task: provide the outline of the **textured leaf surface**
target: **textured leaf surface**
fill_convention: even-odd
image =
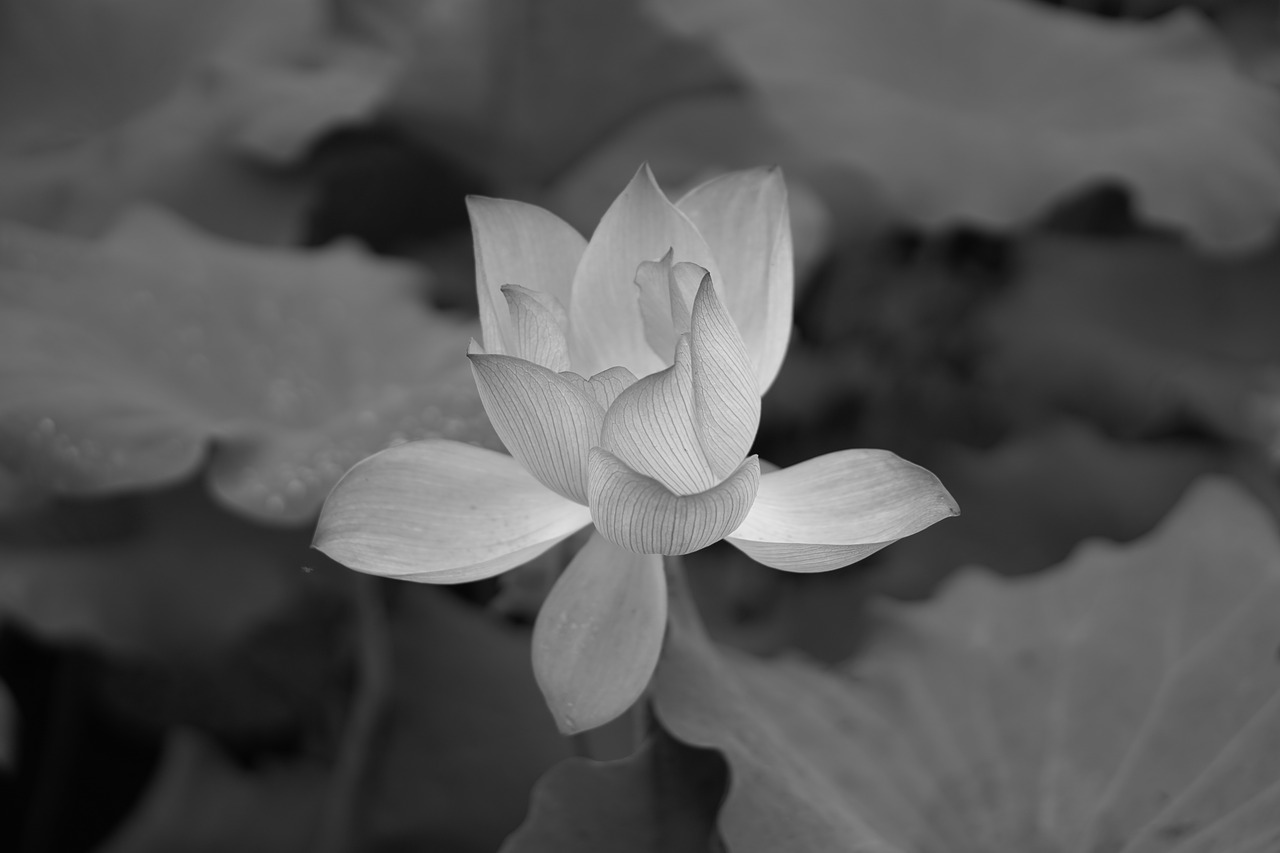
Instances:
[[[503,853],[595,853],[604,849],[620,853],[709,853],[713,848],[715,815],[726,781],[724,762],[717,754],[684,746],[660,730],[634,755],[610,763],[575,759],[565,761],[546,774],[534,789],[528,819],[502,848]]]
[[[0,236],[0,467],[63,494],[93,494],[158,485],[191,473],[211,453],[209,481],[218,498],[239,511],[267,520],[294,524],[313,516],[330,486],[353,462],[388,445],[421,438],[492,439],[471,382],[464,352],[474,327],[438,318],[416,302],[413,271],[341,249],[312,254],[237,248],[206,238],[156,211],[133,215],[106,240],[88,245],[11,225]]]
[[[1168,849],[1169,840],[1219,839],[1219,850],[1253,850],[1247,845],[1276,832],[1280,811],[1260,812],[1280,780],[1280,675],[1273,660],[1280,637],[1280,544],[1271,518],[1234,487],[1208,480],[1195,487],[1156,533],[1128,547],[1092,543],[1050,573],[1010,583],[979,572],[964,574],[930,603],[887,611],[864,655],[832,672],[795,660],[765,662],[718,653],[690,622],[683,601],[672,600],[673,623],[655,684],[661,722],[684,743],[721,750],[730,764],[731,788],[720,818],[721,833],[734,851],[797,850],[951,851],[1039,849],[1129,851]]]
[[[1116,23],[1027,3],[992,0],[906,0],[902,2],[811,0],[788,6],[715,0],[687,3],[658,0],[653,7],[685,33],[710,37],[763,94],[779,124],[821,156],[868,171],[892,205],[911,220],[929,224],[967,220],[998,227],[1014,226],[1043,212],[1056,199],[1102,180],[1120,180],[1134,192],[1138,209],[1150,220],[1182,229],[1209,246],[1232,247],[1261,244],[1273,231],[1280,208],[1280,108],[1271,92],[1241,74],[1217,36],[1198,18],[1181,13],[1148,23]]]

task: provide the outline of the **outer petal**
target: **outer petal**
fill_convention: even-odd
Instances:
[[[827,454],[763,476],[754,505],[743,523],[726,539],[760,563],[787,571],[816,572],[838,568],[861,559],[899,539],[959,513],[956,502],[932,473],[883,450],[855,449]]]
[[[365,459],[350,469],[333,489],[322,510],[313,546],[341,563],[359,571],[431,583],[456,583],[489,577],[526,562],[589,523],[589,510],[549,491],[530,476],[513,458],[492,451],[450,441],[421,441],[397,446]]]
[[[533,632],[533,667],[538,682],[561,731],[568,735],[596,727],[619,716],[636,701],[648,684],[660,653],[666,620],[666,585],[660,557],[621,550],[596,532],[569,565],[541,609]]]
[[[718,478],[725,477],[738,466],[754,442],[761,415],[761,400],[751,362],[739,333],[717,295],[711,279],[708,274],[702,280],[692,307],[689,338],[694,398],[694,414],[700,443],[705,457]]]
[[[646,343],[634,283],[639,266],[672,250],[675,260],[699,264],[719,280],[718,268],[706,242],[686,216],[667,200],[645,164],[604,215],[582,257],[575,276],[570,307],[570,352],[574,370],[586,376],[620,364],[641,377],[665,366]]]
[[[499,289],[505,284],[517,284],[555,298],[563,305],[569,305],[573,278],[587,243],[576,230],[553,214],[536,206],[514,201],[472,196],[466,199],[472,226],[476,266],[477,290],[484,348],[492,354],[515,353],[509,344],[510,318],[506,302]]]
[[[501,291],[508,304],[511,324],[508,342],[510,354],[557,372],[568,370],[569,362],[567,339],[567,313],[559,301],[552,296],[518,285],[501,286]]]
[[[749,511],[760,481],[759,465],[756,456],[749,457],[725,482],[698,494],[676,495],[656,480],[638,473],[610,453],[595,447],[590,454],[590,507],[598,530],[611,541],[625,549],[639,553],[674,555],[690,553],[718,541],[741,524]]]
[[[780,169],[772,168],[728,173],[694,189],[677,203],[703,236],[720,263],[721,276],[715,276],[729,312],[741,334],[754,365],[761,395],[771,385],[785,356],[793,320],[794,281],[792,243],[786,186]]]
[[[481,400],[493,426],[509,452],[544,485],[563,496],[580,503],[586,503],[587,451],[598,443],[605,410],[575,382],[542,366],[510,356],[469,353]]]
[[[703,453],[695,413],[695,395],[688,336],[680,337],[673,366],[640,379],[620,394],[605,414],[598,444],[637,472],[655,479],[667,489],[678,494],[692,494],[704,491],[723,479],[723,475],[717,475]]]

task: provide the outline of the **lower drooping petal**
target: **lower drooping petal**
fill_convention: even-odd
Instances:
[[[660,652],[666,620],[666,585],[660,557],[623,551],[596,532],[568,566],[541,609],[533,633],[533,665],[536,678],[562,733],[571,734],[597,727],[619,716],[637,700],[651,679]]]
[[[750,510],[761,478],[757,456],[748,457],[724,482],[697,494],[677,495],[655,479],[637,472],[611,453],[598,447],[590,451],[589,500],[592,516],[598,530],[612,542],[630,551],[647,554],[681,555],[693,552],[720,540],[740,525]]]
[[[887,451],[868,449],[851,449],[828,454],[762,476],[754,505],[742,524],[725,538],[755,560],[778,569],[796,572],[819,572],[838,568],[862,559],[896,541],[960,512],[955,501],[934,474]]]
[[[514,357],[473,353],[469,354],[482,403],[494,428],[508,451],[546,487],[578,503],[586,503],[586,467],[588,450],[598,442],[605,412],[593,396],[588,396],[581,384],[537,364]]]
[[[420,441],[393,447],[359,462],[335,486],[323,508],[313,546],[344,565],[363,572],[431,583],[457,583],[491,577],[531,559],[591,522],[589,509],[553,493],[539,483],[510,456],[452,441]]]

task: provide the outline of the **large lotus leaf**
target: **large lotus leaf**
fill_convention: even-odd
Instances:
[[[370,258],[348,247],[313,254],[236,247],[202,236],[166,215],[144,212],[131,217],[104,240],[90,245],[15,226],[0,233],[0,467],[61,494],[100,494],[155,486],[185,476],[209,459],[209,484],[220,501],[257,519],[298,524],[313,516],[331,485],[353,462],[390,444],[432,436],[477,441],[490,436],[464,356],[473,327],[434,314],[418,301],[412,269]]]
[[[1280,672],[1274,662],[1280,635],[1280,543],[1272,519],[1236,488],[1216,480],[1198,484],[1155,533],[1131,546],[1089,543],[1055,571],[1011,582],[980,571],[964,574],[929,604],[887,608],[863,654],[839,669],[823,670],[797,659],[762,661],[719,652],[705,640],[679,595],[656,683],[656,708],[662,724],[684,743],[721,750],[730,764],[730,790],[720,816],[720,830],[733,851],[975,851],[1000,850],[1125,851],[1211,850],[1237,853],[1275,848],[1253,846],[1280,833]]]
[[[559,736],[532,677],[526,637],[436,588],[406,585],[384,610],[381,589],[374,589],[374,614],[361,641],[378,652],[364,656],[364,665],[387,670],[361,673],[353,700],[372,709],[368,727],[349,729],[335,751],[343,757],[280,757],[244,768],[201,738],[180,730],[171,737],[161,769],[137,809],[102,853],[143,853],[178,850],[282,852],[321,849],[340,841],[339,849],[494,851],[519,824],[527,808],[529,791],[539,776],[568,755],[567,742]],[[346,714],[348,725],[361,714],[353,710]]]
[[[446,150],[492,180],[510,186],[536,185],[556,178],[595,145],[609,138],[624,121],[670,99],[731,85],[730,73],[705,47],[677,37],[648,14],[639,0],[480,0],[468,3],[428,3],[411,46],[412,60],[388,95],[387,110],[394,119],[419,132],[432,146]]]
[[[1204,22],[1185,12],[1147,23],[1112,22],[1042,5],[1001,0],[810,0],[784,5],[758,2],[650,0],[663,17],[688,34],[713,38],[765,98],[778,122],[820,155],[866,171],[878,182],[888,202],[910,220],[928,225],[968,221],[995,227],[1016,226],[1044,212],[1054,201],[1100,181],[1120,181],[1133,192],[1138,210],[1151,221],[1182,229],[1207,245],[1226,248],[1260,244],[1272,233],[1280,210],[1280,108],[1272,92],[1238,72],[1226,48]]]
[[[317,582],[301,568],[317,560],[305,531],[279,530],[259,526],[216,509],[201,488],[194,486],[115,501],[72,504],[15,513],[0,523],[0,618],[55,643],[85,644],[113,655],[150,662],[181,662],[185,666],[219,660],[229,648],[303,604]]]
[[[724,762],[714,753],[686,747],[659,729],[631,757],[605,762],[573,758],[556,766],[539,781],[532,794],[529,814],[523,826],[503,845],[501,853],[595,853],[606,849],[615,853],[709,853],[713,848],[715,816],[724,791],[726,776]]]
[[[250,4],[240,0],[213,3],[206,0],[118,0],[88,4],[74,0],[6,0],[0,6],[0,148],[42,145],[93,131],[117,121],[162,96],[229,35]]]
[[[1191,428],[1280,453],[1280,292],[1275,286],[1280,254],[1272,251],[1245,259],[1207,259],[1165,242],[1116,243],[1047,238],[1030,243],[1021,259],[1018,281],[994,301],[981,320],[986,346],[984,376],[998,387],[998,397],[1022,407],[1047,404],[1085,414],[1116,432],[1130,434],[1176,433]]]
[[[148,95],[132,112],[55,144],[0,153],[0,216],[66,233],[97,237],[131,206],[141,202],[164,205],[205,228],[236,239],[272,244],[296,242],[310,192],[308,176],[269,168],[296,160],[325,130],[366,118],[388,85],[398,57],[391,48],[371,42],[347,25],[329,5],[315,0],[271,0],[259,3],[177,3],[172,11],[150,0],[121,0],[94,10],[127,36],[121,44],[111,42],[115,29],[93,30],[92,20],[65,16],[66,0],[55,0],[50,37],[90,35],[100,40],[84,51],[54,50],[50,44],[39,45],[76,84],[74,93],[47,92],[32,73],[8,75],[11,89],[40,105],[43,112],[115,109],[78,72],[78,63],[101,62],[97,53],[130,51],[136,61],[120,63],[124,70],[145,66],[147,92],[124,93],[130,102]],[[217,9],[224,26],[207,55],[191,56],[171,74],[156,66],[147,50],[132,50],[129,40],[143,32],[149,41],[165,46],[167,25],[188,26],[182,18],[194,4],[211,7],[190,18],[197,27]],[[20,2],[24,15],[40,17],[42,3]],[[116,86],[115,77],[106,74],[100,85]],[[163,77],[163,92],[149,93]],[[55,124],[67,122],[55,115],[46,118]]]
[[[529,792],[539,777],[569,754],[569,743],[558,734],[532,675],[527,635],[429,585],[399,584],[391,615],[390,638],[393,668],[389,685],[390,707],[370,762],[366,788],[353,808],[384,849],[419,850],[493,851],[518,827],[528,808]]]
[[[318,815],[325,813],[327,780],[323,764],[284,765],[277,762],[256,772],[242,767],[201,735],[178,729],[169,738],[156,778],[135,810],[97,853],[167,853],[176,849],[199,851],[240,851],[244,853],[302,853],[313,848]]]

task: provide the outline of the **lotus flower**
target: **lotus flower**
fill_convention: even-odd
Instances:
[[[789,339],[793,290],[791,240],[785,186],[778,170],[741,171],[704,183],[673,206],[644,166],[605,214],[590,242],[546,210],[518,202],[470,198],[483,346],[473,343],[469,354],[482,403],[510,456],[453,441],[424,441],[395,446],[352,467],[329,496],[319,523],[315,546],[355,570],[437,584],[475,581],[515,568],[592,523],[596,529],[553,588],[536,621],[533,644],[534,672],[562,732],[577,732],[600,725],[625,711],[647,686],[660,652],[667,614],[662,555],[686,554],[725,539],[761,563],[792,572],[826,571],[848,564],[956,512],[955,502],[932,474],[885,451],[844,450],[765,474],[750,450],[759,422],[761,396],[776,376]]]

